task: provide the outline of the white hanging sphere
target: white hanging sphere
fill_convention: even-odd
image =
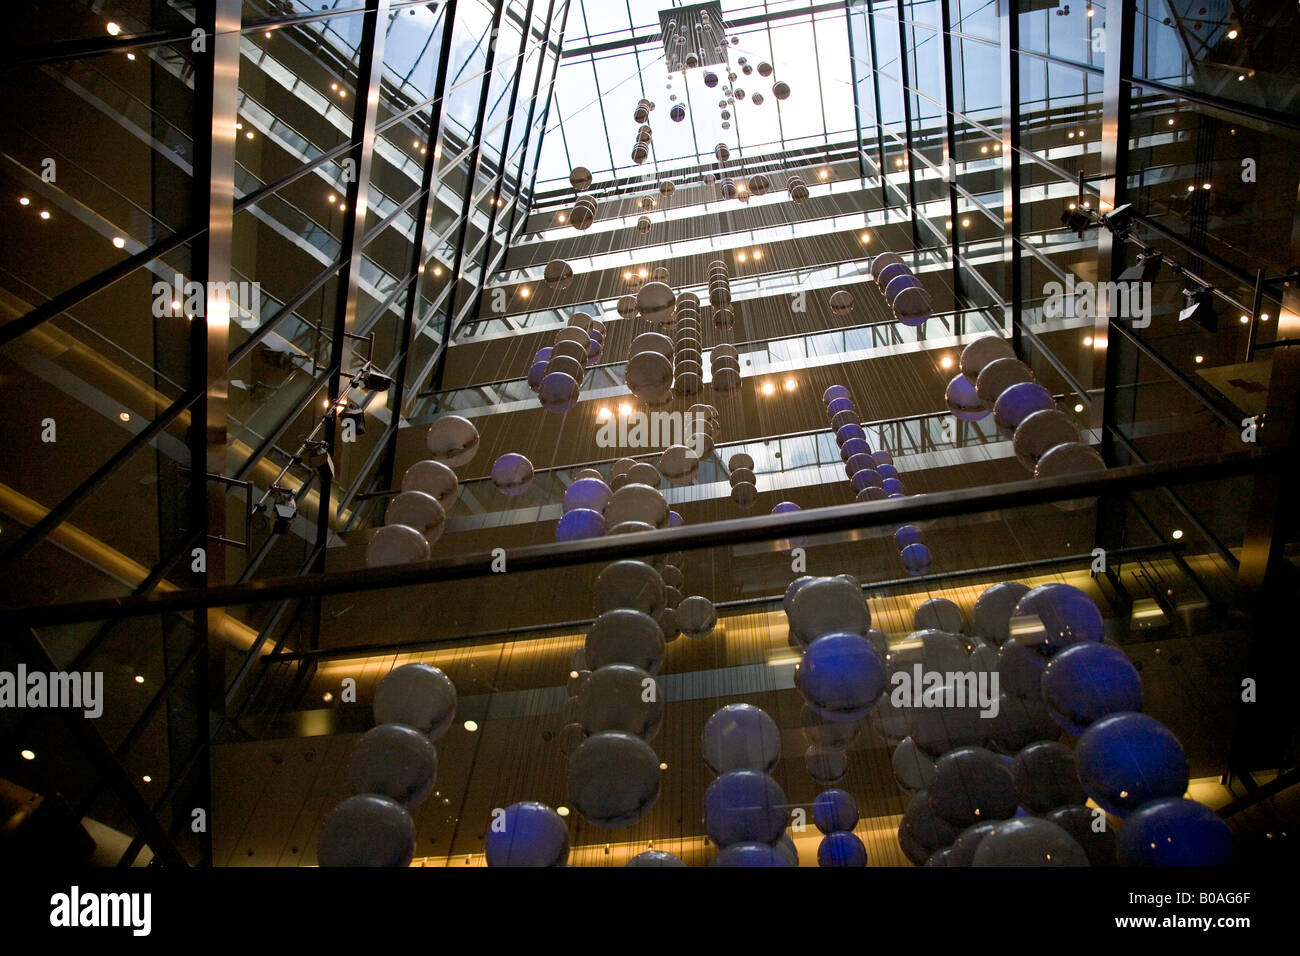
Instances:
[[[658,733],[663,717],[663,705],[659,691],[652,676],[640,668],[629,664],[616,663],[604,665],[592,671],[579,690],[576,712],[577,720],[589,735],[610,731],[630,733],[648,741]]]
[[[1047,451],[1039,460],[1035,469],[1035,477],[1040,478],[1068,475],[1077,475],[1105,470],[1105,464],[1100,454],[1091,446],[1078,442],[1071,442],[1057,445]]]
[[[587,168],[579,166],[574,168],[570,174],[569,180],[573,188],[579,191],[583,191],[589,188],[592,183],[592,174]]]
[[[457,705],[457,693],[454,685],[443,671],[430,665],[419,663],[410,663],[394,669],[380,681],[372,704],[376,724],[396,723],[415,728],[436,741],[444,735],[454,719]]]
[[[579,384],[574,376],[562,371],[551,371],[544,376],[538,391],[539,401],[546,410],[553,413],[562,414],[568,411],[576,404],[580,390]]]
[[[793,597],[789,616],[791,624],[801,637],[809,643],[826,633],[851,633],[865,635],[871,626],[870,613],[861,590],[849,582],[835,578],[823,578],[803,586]]]
[[[976,382],[980,373],[992,362],[1004,358],[1015,358],[1015,352],[1009,343],[999,335],[988,335],[975,340],[964,348],[959,361],[961,373],[972,383]]]
[[[969,653],[962,639],[954,633],[932,629],[924,629],[910,633],[904,640],[894,645],[890,653],[890,665],[893,672],[911,672],[914,665],[920,663],[924,670],[945,673],[969,670]]]
[[[501,813],[495,811],[485,839],[485,856],[488,867],[525,867],[536,868],[564,866],[568,858],[569,842],[567,827],[562,817],[554,810],[544,804],[529,801],[512,804]]]
[[[624,383],[633,394],[644,401],[652,402],[660,396],[671,394],[671,386],[673,378],[673,365],[668,356],[659,352],[643,351],[632,355],[627,364],[624,376]]]
[[[433,788],[437,771],[437,757],[433,745],[427,736],[415,728],[395,723],[386,723],[375,727],[359,739],[350,763],[350,783],[354,794],[379,794],[399,802],[409,810],[422,804]]]
[[[574,274],[572,268],[567,262],[561,259],[552,259],[545,267],[543,277],[544,282],[549,288],[563,290],[569,286]]]
[[[981,840],[975,853],[972,865],[976,867],[999,866],[1089,866],[1088,858],[1082,847],[1062,828],[1046,820],[1033,817],[1023,817],[1002,822],[990,833]]]
[[[659,471],[673,483],[689,483],[695,476],[698,471],[700,461],[700,457],[696,451],[683,445],[672,445],[665,449],[660,459],[659,466]]]
[[[534,475],[533,465],[525,456],[515,453],[508,453],[497,459],[492,468],[491,479],[493,484],[500,493],[512,497],[524,494],[531,487]]]
[[[615,608],[602,613],[593,624],[587,634],[585,646],[585,661],[594,669],[617,663],[634,665],[652,675],[656,674],[662,664],[665,653],[664,634],[655,619],[646,613],[629,608]]]
[[[430,425],[426,437],[426,444],[434,459],[454,468],[467,464],[475,455],[479,446],[479,435],[477,429],[468,419],[459,416],[449,415],[438,419]]]
[[[1013,444],[1017,459],[1032,473],[1039,461],[1046,452],[1060,444],[1079,442],[1080,433],[1073,420],[1066,413],[1053,408],[1034,412],[1020,422],[1014,431]]]
[[[667,523],[669,510],[664,494],[655,487],[635,481],[629,471],[629,483],[624,485],[614,492],[606,506],[604,512],[607,524],[612,527],[626,521],[635,521],[644,522],[654,527],[662,527]]]
[[[660,575],[652,566],[641,561],[623,560],[608,565],[597,577],[594,589],[595,607],[598,615],[616,608],[630,608],[654,616],[665,606],[664,584]]]
[[[646,741],[634,735],[620,732],[604,732],[589,737],[572,753],[567,778],[567,793],[570,804],[592,825],[608,829],[617,829],[631,825],[646,815],[657,800],[660,788],[659,757]]]
[[[412,527],[401,525],[387,525],[375,530],[367,543],[366,554],[366,563],[368,567],[377,567],[429,560],[430,550],[429,541],[422,532]]]
[[[444,525],[445,513],[437,498],[420,491],[403,491],[391,499],[385,511],[385,524],[411,527],[423,534],[431,546],[442,536]]]
[[[911,794],[927,789],[934,780],[936,775],[935,762],[923,751],[919,748],[911,737],[907,737],[895,748],[891,764],[896,780],[901,788]]]
[[[628,483],[644,485],[657,490],[662,480],[662,476],[657,467],[648,462],[638,462],[629,469],[627,473]],[[637,520],[649,520],[648,516]]]
[[[711,635],[717,621],[716,610],[707,597],[695,595],[683,599],[675,610],[678,625],[688,638],[700,639]]]
[[[365,794],[350,797],[334,808],[324,819],[317,847],[317,861],[321,867],[407,867],[415,854],[416,828],[408,811],[398,802],[380,795]]]
[[[776,766],[780,756],[780,730],[769,715],[753,705],[741,703],[728,705],[715,712],[706,723],[701,736],[701,750],[705,762],[715,774],[741,769],[769,772]]]
[[[916,630],[932,629],[956,634],[967,633],[967,624],[965,614],[955,602],[945,598],[934,598],[925,601],[918,605],[914,613],[913,626]]]
[[[454,471],[445,463],[431,459],[415,462],[404,474],[400,486],[401,491],[419,491],[435,496],[445,511],[449,510],[458,498],[458,480]]]
[[[754,842],[770,845],[780,838],[785,829],[787,817],[787,799],[780,785],[769,774],[742,769],[727,772],[717,777],[707,789],[705,796],[705,826],[708,837],[719,847],[726,847],[737,843]]]
[[[1010,620],[1020,599],[1029,591],[1029,587],[1018,582],[1001,582],[986,589],[977,600],[973,610],[974,632],[980,636],[999,646],[1008,640],[1010,633]]]

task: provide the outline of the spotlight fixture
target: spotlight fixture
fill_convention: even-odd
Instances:
[[[1179,313],[1178,322],[1191,322],[1212,333],[1217,331],[1218,325],[1218,317],[1213,306],[1213,291],[1209,288],[1198,288],[1194,289],[1184,289],[1183,293],[1188,303]]]
[[[1149,282],[1154,280],[1159,273],[1162,263],[1162,256],[1154,250],[1145,250],[1140,253],[1136,264],[1123,270],[1119,277],[1119,282]]]
[[[1131,222],[1134,214],[1134,209],[1131,203],[1125,203],[1101,215],[1102,222],[1112,233],[1119,234],[1123,233]]]
[[[305,443],[303,447],[302,456],[302,461],[315,470],[321,473],[323,477],[335,478],[336,473],[334,464],[328,450],[328,443],[323,440],[318,440]]]
[[[1061,214],[1060,220],[1063,227],[1068,231],[1077,233],[1081,240],[1084,233],[1092,224],[1092,217],[1072,203]]]

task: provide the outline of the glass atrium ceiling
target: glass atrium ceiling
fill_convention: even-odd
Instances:
[[[704,85],[704,67],[668,75],[658,11],[684,5],[676,0],[572,0],[566,26],[564,46],[538,172],[537,191],[568,186],[567,176],[573,166],[589,167],[598,183],[611,177],[642,176],[649,182],[695,163],[712,162],[716,145],[725,142],[734,161],[757,155],[856,139],[852,60],[845,8],[806,0],[721,0],[728,35],[740,41],[728,51],[737,87],[747,93],[731,107],[731,129],[723,129],[719,104],[726,78],[723,66],[706,68],[719,73],[721,82],[711,90]],[[630,158],[638,127],[631,114],[642,96],[657,104],[648,124],[653,128],[650,157],[639,167]],[[753,67],[765,61],[774,67],[772,76],[744,75],[737,63],[741,56]],[[672,122],[668,116],[674,94],[688,112],[684,122]],[[779,102],[771,91],[777,79],[790,85],[790,98]],[[754,105],[752,93],[763,94],[762,105]]]

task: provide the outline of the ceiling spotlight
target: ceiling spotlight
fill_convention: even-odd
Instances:
[[[1104,225],[1113,233],[1122,233],[1132,221],[1134,209],[1131,203],[1125,203],[1105,213],[1101,217]]]
[[[1227,39],[1236,39],[1239,34],[1237,29],[1234,28],[1228,31],[1226,35]]]
[[[776,386],[771,382],[765,382],[760,389],[761,393],[765,396],[770,396],[776,393]]]
[[[762,259],[762,254],[761,250],[755,249],[752,254],[752,258],[757,261]]]
[[[114,36],[120,35],[122,31],[120,25],[115,22],[110,22],[106,24],[106,29],[109,35]]]
[[[1184,536],[1184,532],[1180,529],[1176,529],[1172,532],[1171,537],[1175,540],[1180,540]]]
[[[1197,288],[1195,289],[1184,289],[1183,293],[1188,303],[1179,313],[1178,318],[1179,322],[1189,321],[1209,332],[1217,332],[1218,324],[1218,318],[1213,306],[1213,294],[1211,288]]]
[[[372,368],[364,372],[361,379],[361,385],[365,390],[373,392],[387,392],[393,383],[391,377]]]
[[[270,509],[274,519],[273,533],[283,533],[288,531],[291,522],[297,514],[297,504],[292,490],[274,485],[271,490],[273,498]]]
[[[1073,407],[1074,413],[1081,413],[1084,411],[1084,407],[1082,403],[1076,403]]]
[[[1161,255],[1153,250],[1145,250],[1139,254],[1137,263],[1120,272],[1119,281],[1124,282],[1149,282],[1154,280],[1159,272],[1163,261]]]
[[[556,814],[562,817],[567,817],[570,813],[569,807],[561,805],[556,808]]]
[[[1202,364],[1204,361],[1204,356],[1200,354],[1194,355],[1194,362],[1197,364]]]
[[[19,199],[20,205],[25,206],[29,206],[31,201],[29,197],[24,196]]]
[[[142,684],[146,681],[143,675],[135,675],[134,680],[137,684]]]
[[[1079,238],[1083,238],[1083,233],[1092,223],[1091,217],[1071,203],[1062,213],[1060,217],[1061,224],[1068,231],[1077,233]]]
[[[940,367],[946,370],[952,368],[954,363],[953,359],[951,355],[944,355],[939,362]]]
[[[464,722],[463,726],[466,731],[471,733],[475,732],[480,728],[476,721],[472,720],[468,720]]]
[[[860,236],[860,242],[864,244],[869,243],[871,238],[869,233],[864,232]]]
[[[22,759],[30,761],[36,758],[35,752],[29,749],[25,749],[19,752]]]
[[[530,289],[526,286],[520,288],[519,292],[521,297],[525,298],[529,297],[530,293]]]
[[[1091,346],[1094,340],[1092,336],[1086,336],[1083,340],[1083,344],[1086,346]]]
[[[323,440],[309,442],[304,444],[302,459],[305,463],[324,476],[332,479],[336,473],[333,461],[329,453],[329,447],[327,442]]]
[[[618,407],[618,411],[620,415],[625,416],[629,414],[633,411],[633,407],[628,403],[621,403]]]
[[[797,383],[795,379],[791,378],[786,378],[783,384],[786,391],[794,391],[797,387]]]

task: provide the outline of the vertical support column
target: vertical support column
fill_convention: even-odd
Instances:
[[[858,52],[854,41],[853,8],[856,4],[851,0],[845,0],[845,15],[847,28],[854,103],[856,155],[859,172],[859,179],[865,183],[866,171],[863,155],[863,145],[861,123],[861,110],[858,78],[859,72],[857,57]],[[864,12],[864,26],[867,18]]]
[[[539,141],[544,138],[546,126],[549,120],[550,111],[554,98],[554,86],[558,75],[563,39],[563,30],[567,22],[568,13],[572,5],[571,0],[565,0],[565,6],[564,11],[561,15],[561,35],[558,43],[550,80],[547,86],[547,96],[546,105],[543,111]],[[537,175],[540,164],[540,152],[538,156],[539,162],[534,165],[530,178],[530,184],[526,195],[530,204],[535,191]],[[512,219],[509,238],[513,236],[516,222]],[[548,24],[547,39],[547,47],[550,45]],[[543,53],[543,63],[546,54]]]
[[[1019,3],[1015,0],[997,0],[999,9],[1002,92],[1003,226],[1005,246],[1004,260],[1008,271],[1007,281],[1001,293],[1005,296],[1004,323],[1011,330],[1013,347],[1018,355],[1023,355],[1020,324],[1017,313],[1023,299],[1019,238],[1022,216],[1018,167],[1021,138],[1020,134]]]
[[[206,39],[206,53],[198,53],[195,74],[195,144],[193,172],[193,221],[208,226],[192,244],[191,273],[205,290],[205,317],[190,322],[190,387],[203,387],[205,397],[194,405],[188,439],[191,463],[190,520],[192,528],[207,528],[202,572],[193,572],[197,586],[227,584],[225,546],[218,540],[226,536],[227,486],[205,476],[226,474],[228,437],[227,422],[230,297],[226,283],[230,281],[233,234],[234,181],[241,16],[241,0],[205,0],[196,6],[197,24]],[[178,791],[173,807],[176,814],[203,808],[209,825],[200,835],[200,865],[211,865],[211,818],[210,717],[213,707],[223,707],[226,643],[212,636],[221,633],[226,610],[216,607],[194,613],[195,638],[206,644],[207,650],[198,657],[195,736],[203,749],[194,765],[193,777]]]
[[[954,77],[950,12],[948,4],[945,0],[938,4],[940,12],[940,31],[939,40],[942,45],[944,75],[943,79],[945,119],[945,133],[943,167],[948,186],[949,216],[952,226],[949,238],[952,271],[951,280],[954,296],[954,310],[960,309],[963,305],[961,274],[958,250],[960,224],[957,203],[955,146],[956,142],[956,131],[954,115]],[[961,332],[963,319],[958,313],[954,318],[953,326],[954,332]]]
[[[872,79],[875,113],[874,117],[876,133],[876,164],[879,171],[881,203],[883,209],[888,206],[888,192],[885,176],[886,172],[884,139],[879,78],[876,69],[878,62],[874,13],[871,6],[872,0],[865,0],[867,7],[867,18],[868,34],[872,65]]]
[[[915,179],[915,164],[913,158],[913,121],[911,103],[911,76],[908,66],[908,54],[907,31],[905,8],[903,0],[897,0],[897,7],[899,42],[899,62],[905,138],[905,170],[907,174],[907,194],[910,213],[913,248],[917,249],[921,245],[916,198]]]

